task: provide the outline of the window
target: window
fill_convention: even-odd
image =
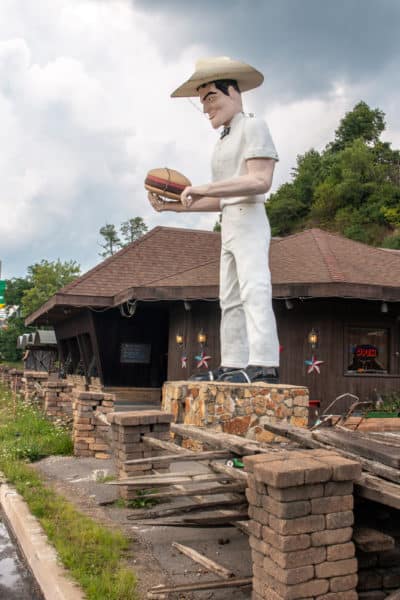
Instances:
[[[347,345],[346,368],[348,373],[369,374],[381,374],[388,373],[389,369],[389,330],[385,328],[351,327],[347,327]]]

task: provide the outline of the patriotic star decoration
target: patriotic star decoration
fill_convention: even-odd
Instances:
[[[308,367],[307,372],[309,374],[315,371],[319,374],[320,374],[320,365],[324,363],[325,362],[321,360],[317,360],[317,357],[314,355],[312,355],[311,360],[306,360],[305,363]]]
[[[197,366],[197,368],[201,368],[203,366],[206,368],[208,368],[208,362],[206,362],[212,358],[212,357],[208,355],[203,351],[202,351],[200,355],[195,356],[195,360],[198,361]]]
[[[185,354],[181,356],[181,367],[182,369],[187,368],[187,362],[188,358]]]

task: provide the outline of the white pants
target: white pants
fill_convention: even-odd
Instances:
[[[272,289],[268,258],[270,238],[270,226],[262,203],[228,205],[223,208],[222,219],[222,244],[220,270],[221,342],[221,366],[243,368],[250,364],[270,367],[279,365],[279,345],[275,318],[272,307]]]

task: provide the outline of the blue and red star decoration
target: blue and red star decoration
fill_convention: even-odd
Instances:
[[[307,374],[311,374],[314,371],[319,374],[320,374],[320,366],[325,362],[321,360],[318,360],[316,356],[314,355],[313,354],[310,360],[305,360],[305,364],[308,366],[307,370]]]
[[[195,356],[195,360],[197,361],[197,368],[201,368],[203,366],[206,368],[208,368],[208,362],[206,362],[212,358],[212,357],[208,355],[202,350],[200,354]]]

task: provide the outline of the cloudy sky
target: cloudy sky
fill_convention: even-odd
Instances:
[[[107,222],[117,224],[131,217],[142,216],[150,228],[158,224],[210,229],[216,219],[214,214],[178,215],[171,213],[155,214],[148,204],[143,187],[145,173],[156,166],[169,166],[183,172],[195,183],[206,183],[210,175],[209,160],[216,134],[196,106],[185,99],[170,99],[169,93],[191,74],[198,57],[228,55],[248,62],[266,74],[264,86],[245,95],[245,109],[267,119],[281,159],[276,170],[274,188],[288,180],[297,155],[313,147],[321,149],[331,140],[339,119],[361,99],[386,112],[387,130],[384,137],[400,148],[400,35],[400,1],[392,0],[152,0],[0,0],[0,173],[1,177],[0,250],[4,277],[25,276],[27,266],[43,259],[77,260],[85,270],[99,262],[99,228]]]

